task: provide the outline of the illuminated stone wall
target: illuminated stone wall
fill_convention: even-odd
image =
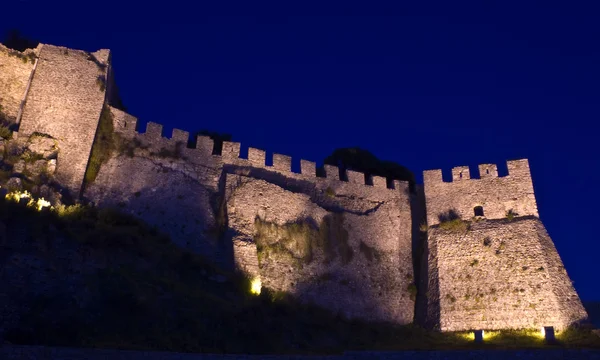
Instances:
[[[496,164],[487,164],[479,165],[480,179],[471,179],[468,166],[456,167],[452,169],[452,182],[443,182],[441,170],[429,170],[424,172],[424,181],[427,210],[427,223],[431,226],[439,223],[439,215],[446,213],[450,210],[455,210],[462,219],[469,220],[474,216],[474,209],[477,205],[482,207],[486,218],[491,219],[505,218],[507,212],[511,210],[521,216],[533,215],[538,216],[537,207],[528,163],[526,159],[507,162],[509,172],[508,176],[498,177]]]
[[[484,220],[472,223],[470,230],[456,231],[433,228],[429,234],[429,246],[435,249],[436,257],[429,257],[429,266],[437,268],[431,272],[438,275],[430,280],[430,316],[439,318],[439,329],[447,331],[477,329],[536,328],[543,326],[553,326],[559,329],[582,320],[587,316],[552,243],[539,219],[530,217],[507,220]],[[439,315],[432,312],[439,309]]]
[[[101,50],[92,54],[82,51],[47,45],[42,45],[36,69],[32,79],[19,128],[19,136],[26,137],[36,132],[49,135],[58,140],[60,150],[57,161],[56,180],[71,191],[77,197],[81,188],[105,97],[105,87],[99,79],[105,77],[108,66],[108,50]]]
[[[35,55],[39,52],[39,48],[35,50],[29,49],[22,53],[18,51],[6,48],[4,45],[0,44],[0,102],[1,110],[8,119],[14,122],[16,120],[21,104],[24,99],[26,90],[35,62]]]
[[[551,240],[538,216],[531,178],[527,160],[508,161],[509,176],[497,177],[496,165],[479,165],[481,179],[470,179],[467,167],[453,168],[453,182],[442,182],[441,170],[425,171],[424,182],[429,230],[427,247],[428,277],[428,325],[443,330],[495,329],[512,328],[538,328],[542,326],[554,326],[559,329],[584,320],[587,316]],[[463,222],[442,222],[439,215],[446,214],[453,209]],[[473,209],[477,206],[482,206],[484,215],[476,217]],[[516,215],[506,216],[510,210]]]
[[[346,317],[406,324],[413,322],[414,304],[410,291],[413,275],[411,252],[411,218],[406,184],[398,189],[375,188],[352,184],[341,184],[332,192],[326,192],[332,183],[326,179],[317,182],[307,191],[289,190],[267,181],[239,175],[227,175],[226,196],[227,217],[236,261],[249,274],[260,275],[263,285],[273,290],[290,292],[303,301],[320,305]],[[349,197],[354,197],[353,202],[346,202]]]

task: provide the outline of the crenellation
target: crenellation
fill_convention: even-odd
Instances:
[[[208,136],[202,136],[198,135],[196,141],[196,149],[200,151],[202,154],[206,154],[210,155],[213,154],[214,145],[214,141]]]
[[[372,178],[373,186],[379,188],[387,188],[387,180],[385,177],[377,176],[372,176]]]
[[[324,166],[325,174],[327,179],[340,181],[340,175],[339,168],[336,166],[325,164]]]
[[[460,166],[458,167],[454,167],[452,170],[452,180],[455,181],[469,180],[470,178],[469,166]]]
[[[113,119],[113,126],[115,131],[129,138],[137,135],[138,134],[136,130],[137,122],[137,118],[121,110],[115,108],[109,105],[109,109],[112,115]]]
[[[148,122],[146,126],[146,130],[144,134],[144,137],[150,141],[155,140],[161,140],[162,138],[162,132],[163,126],[160,124],[152,122]]]
[[[531,178],[531,174],[528,159],[520,159],[518,160],[511,160],[507,161],[508,172],[508,176],[519,177],[524,179]]]
[[[481,179],[488,178],[494,178],[498,177],[497,165],[495,164],[480,164],[478,167]]]
[[[251,164],[252,166],[260,168],[264,168],[266,165],[266,152],[263,150],[250,147],[249,149],[248,147],[248,160]]]
[[[238,160],[240,155],[241,144],[238,142],[234,142],[224,141],[222,145],[222,151],[221,155],[224,162],[234,162]]]
[[[305,176],[306,177],[316,177],[316,163],[302,159],[301,160],[301,166],[300,164],[301,170],[301,174]]]
[[[443,179],[442,169],[436,169],[434,170],[427,170],[423,172],[424,183],[435,184],[444,182]]]
[[[349,184],[350,183],[357,184],[365,184],[365,175],[364,173],[351,170],[346,170],[347,175]]]
[[[180,143],[187,145],[190,136],[189,132],[174,128],[172,132],[172,135],[171,140]]]
[[[273,168],[278,171],[283,172],[291,172],[291,167],[292,159],[290,156],[274,153],[273,156]]]
[[[504,177],[490,176],[484,176],[480,179],[474,179],[466,180],[468,175],[468,167],[464,166],[452,168],[454,181],[448,183],[441,180],[441,170],[430,170],[424,172],[424,180],[428,213],[428,225],[438,225],[440,215],[453,210],[460,218],[468,220],[475,216],[475,208],[480,206],[486,219],[503,219],[509,213],[521,216],[538,216],[537,206],[527,160],[508,161],[509,175]],[[496,165],[483,164],[479,168],[491,169],[490,174],[483,175],[493,175]],[[462,180],[458,174],[463,173]]]
[[[409,185],[408,181],[394,180],[393,181],[394,190],[408,191]]]

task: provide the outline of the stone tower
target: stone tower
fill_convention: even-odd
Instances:
[[[587,315],[548,233],[539,218],[529,167],[527,160],[508,161],[509,175],[498,178],[496,165],[487,164],[479,166],[480,179],[471,179],[468,167],[457,167],[452,170],[452,182],[443,182],[441,170],[424,171],[424,183],[427,211],[428,235],[428,322],[430,326],[445,331],[482,329],[531,328],[550,326],[561,329],[586,319]]]
[[[106,96],[106,85],[109,68],[109,50],[102,50],[92,53],[44,44],[41,48],[38,59],[33,71],[23,107],[19,130],[19,138],[26,138],[35,133],[47,135],[56,139],[59,149],[57,164],[56,180],[72,192],[73,196],[79,196],[94,139]]]

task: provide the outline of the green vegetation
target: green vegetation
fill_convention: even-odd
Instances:
[[[259,264],[263,264],[268,258],[281,259],[286,259],[298,268],[313,261],[314,257],[318,254],[323,257],[326,264],[339,258],[342,264],[348,264],[353,259],[353,251],[348,242],[348,233],[343,226],[344,219],[342,214],[334,213],[326,216],[318,226],[309,220],[301,221],[280,225],[262,220],[257,217],[254,224],[255,228],[254,239],[257,245]]]
[[[439,224],[439,228],[447,231],[459,233],[463,233],[469,230],[469,225],[467,222],[457,218],[458,219],[455,219],[444,221]]]
[[[12,132],[11,127],[13,124],[5,113],[2,105],[0,105],[0,137],[4,139],[11,139],[12,137]]]
[[[327,197],[334,198],[335,196],[335,192],[331,187],[327,187],[326,191],[325,189],[325,195],[326,193]]]
[[[113,118],[108,106],[105,106],[102,110],[97,130],[96,137],[93,144],[90,157],[85,175],[85,183],[90,183],[95,180],[103,163],[109,159],[113,151],[115,151],[117,147],[117,143],[116,136],[114,132]]]
[[[479,264],[479,260],[477,259],[475,259],[471,261],[470,266],[473,267],[478,265]]]
[[[513,221],[516,216],[517,218],[518,214],[512,209],[510,209],[510,210],[506,212],[506,219],[510,220],[508,221]]]
[[[9,128],[9,127],[4,125],[0,125],[0,137],[4,139],[11,139],[12,137],[12,132]]]

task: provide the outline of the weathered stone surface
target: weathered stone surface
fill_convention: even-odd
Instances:
[[[58,154],[58,141],[52,138],[44,136],[32,135],[29,139],[27,144],[27,148],[33,153],[41,155],[46,159],[56,158]]]
[[[408,290],[413,278],[410,247],[411,235],[410,210],[401,204],[407,201],[405,193],[389,191],[389,197],[378,202],[365,199],[354,199],[354,208],[363,208],[364,214],[354,214],[350,212],[333,213],[314,202],[309,195],[291,192],[265,181],[237,175],[228,175],[226,184],[227,212],[228,223],[234,244],[241,243],[246,251],[234,251],[236,262],[249,273],[259,273],[263,285],[274,290],[290,292],[303,301],[317,304],[347,317],[378,321],[392,321],[398,323],[409,323],[413,321],[414,302]]]
[[[16,177],[12,177],[7,181],[6,186],[9,191],[21,191],[23,187],[22,186],[22,181],[20,178]]]
[[[58,139],[60,151],[58,157],[56,178],[64,186],[78,196],[81,187],[105,98],[105,89],[100,80],[105,74],[106,68],[101,68],[91,60],[87,52],[48,45],[42,45],[36,69],[32,81],[24,108],[18,137],[28,137],[36,133],[46,134]]]
[[[24,160],[19,160],[18,162],[14,164],[13,168],[13,172],[17,174],[23,173],[26,167],[26,164]]]
[[[48,162],[45,160],[36,160],[35,162],[26,164],[26,169],[28,172],[30,177],[35,177],[40,175],[45,172],[46,172],[48,166]]]
[[[56,159],[52,159],[47,162],[47,166],[46,170],[48,173],[49,174],[54,174],[56,170],[56,166],[57,164]]]
[[[21,104],[24,99],[25,93],[34,64],[28,56],[34,50],[28,50],[22,53],[5,47],[4,45],[0,44],[0,104],[2,107],[2,111],[7,118],[12,121],[16,120]]]
[[[439,310],[439,314],[431,313],[431,317],[437,317],[440,329],[446,331],[477,329],[536,328],[543,326],[553,326],[558,330],[586,319],[587,315],[543,226],[536,217],[507,220],[485,220],[473,223],[468,231],[454,231],[432,228],[429,233],[429,248],[433,250],[429,259],[430,274],[436,274],[429,281],[430,311]]]
[[[478,329],[530,328],[550,326],[560,329],[585,320],[587,315],[575,291],[553,244],[538,216],[531,178],[527,160],[508,161],[509,175],[501,178],[496,177],[495,166],[481,165],[482,179],[470,179],[468,168],[460,167],[453,169],[453,183],[442,182],[441,170],[425,171],[424,176],[428,226],[428,325],[447,331]],[[463,220],[467,220],[468,227],[445,227],[440,216],[453,210]],[[474,217],[474,206],[483,206],[483,216]]]
[[[446,213],[450,210],[455,210],[462,219],[469,220],[475,215],[474,208],[478,206],[482,206],[485,219],[498,219],[505,218],[508,212],[512,210],[517,216],[538,215],[537,206],[527,159],[508,161],[509,175],[504,177],[496,177],[494,172],[483,176],[479,179],[469,179],[468,168],[460,167],[454,169],[454,178],[452,182],[443,182],[441,170],[430,170],[424,172],[424,180],[427,210],[427,224],[431,226],[440,223],[439,216]],[[464,173],[462,179],[458,174]]]

